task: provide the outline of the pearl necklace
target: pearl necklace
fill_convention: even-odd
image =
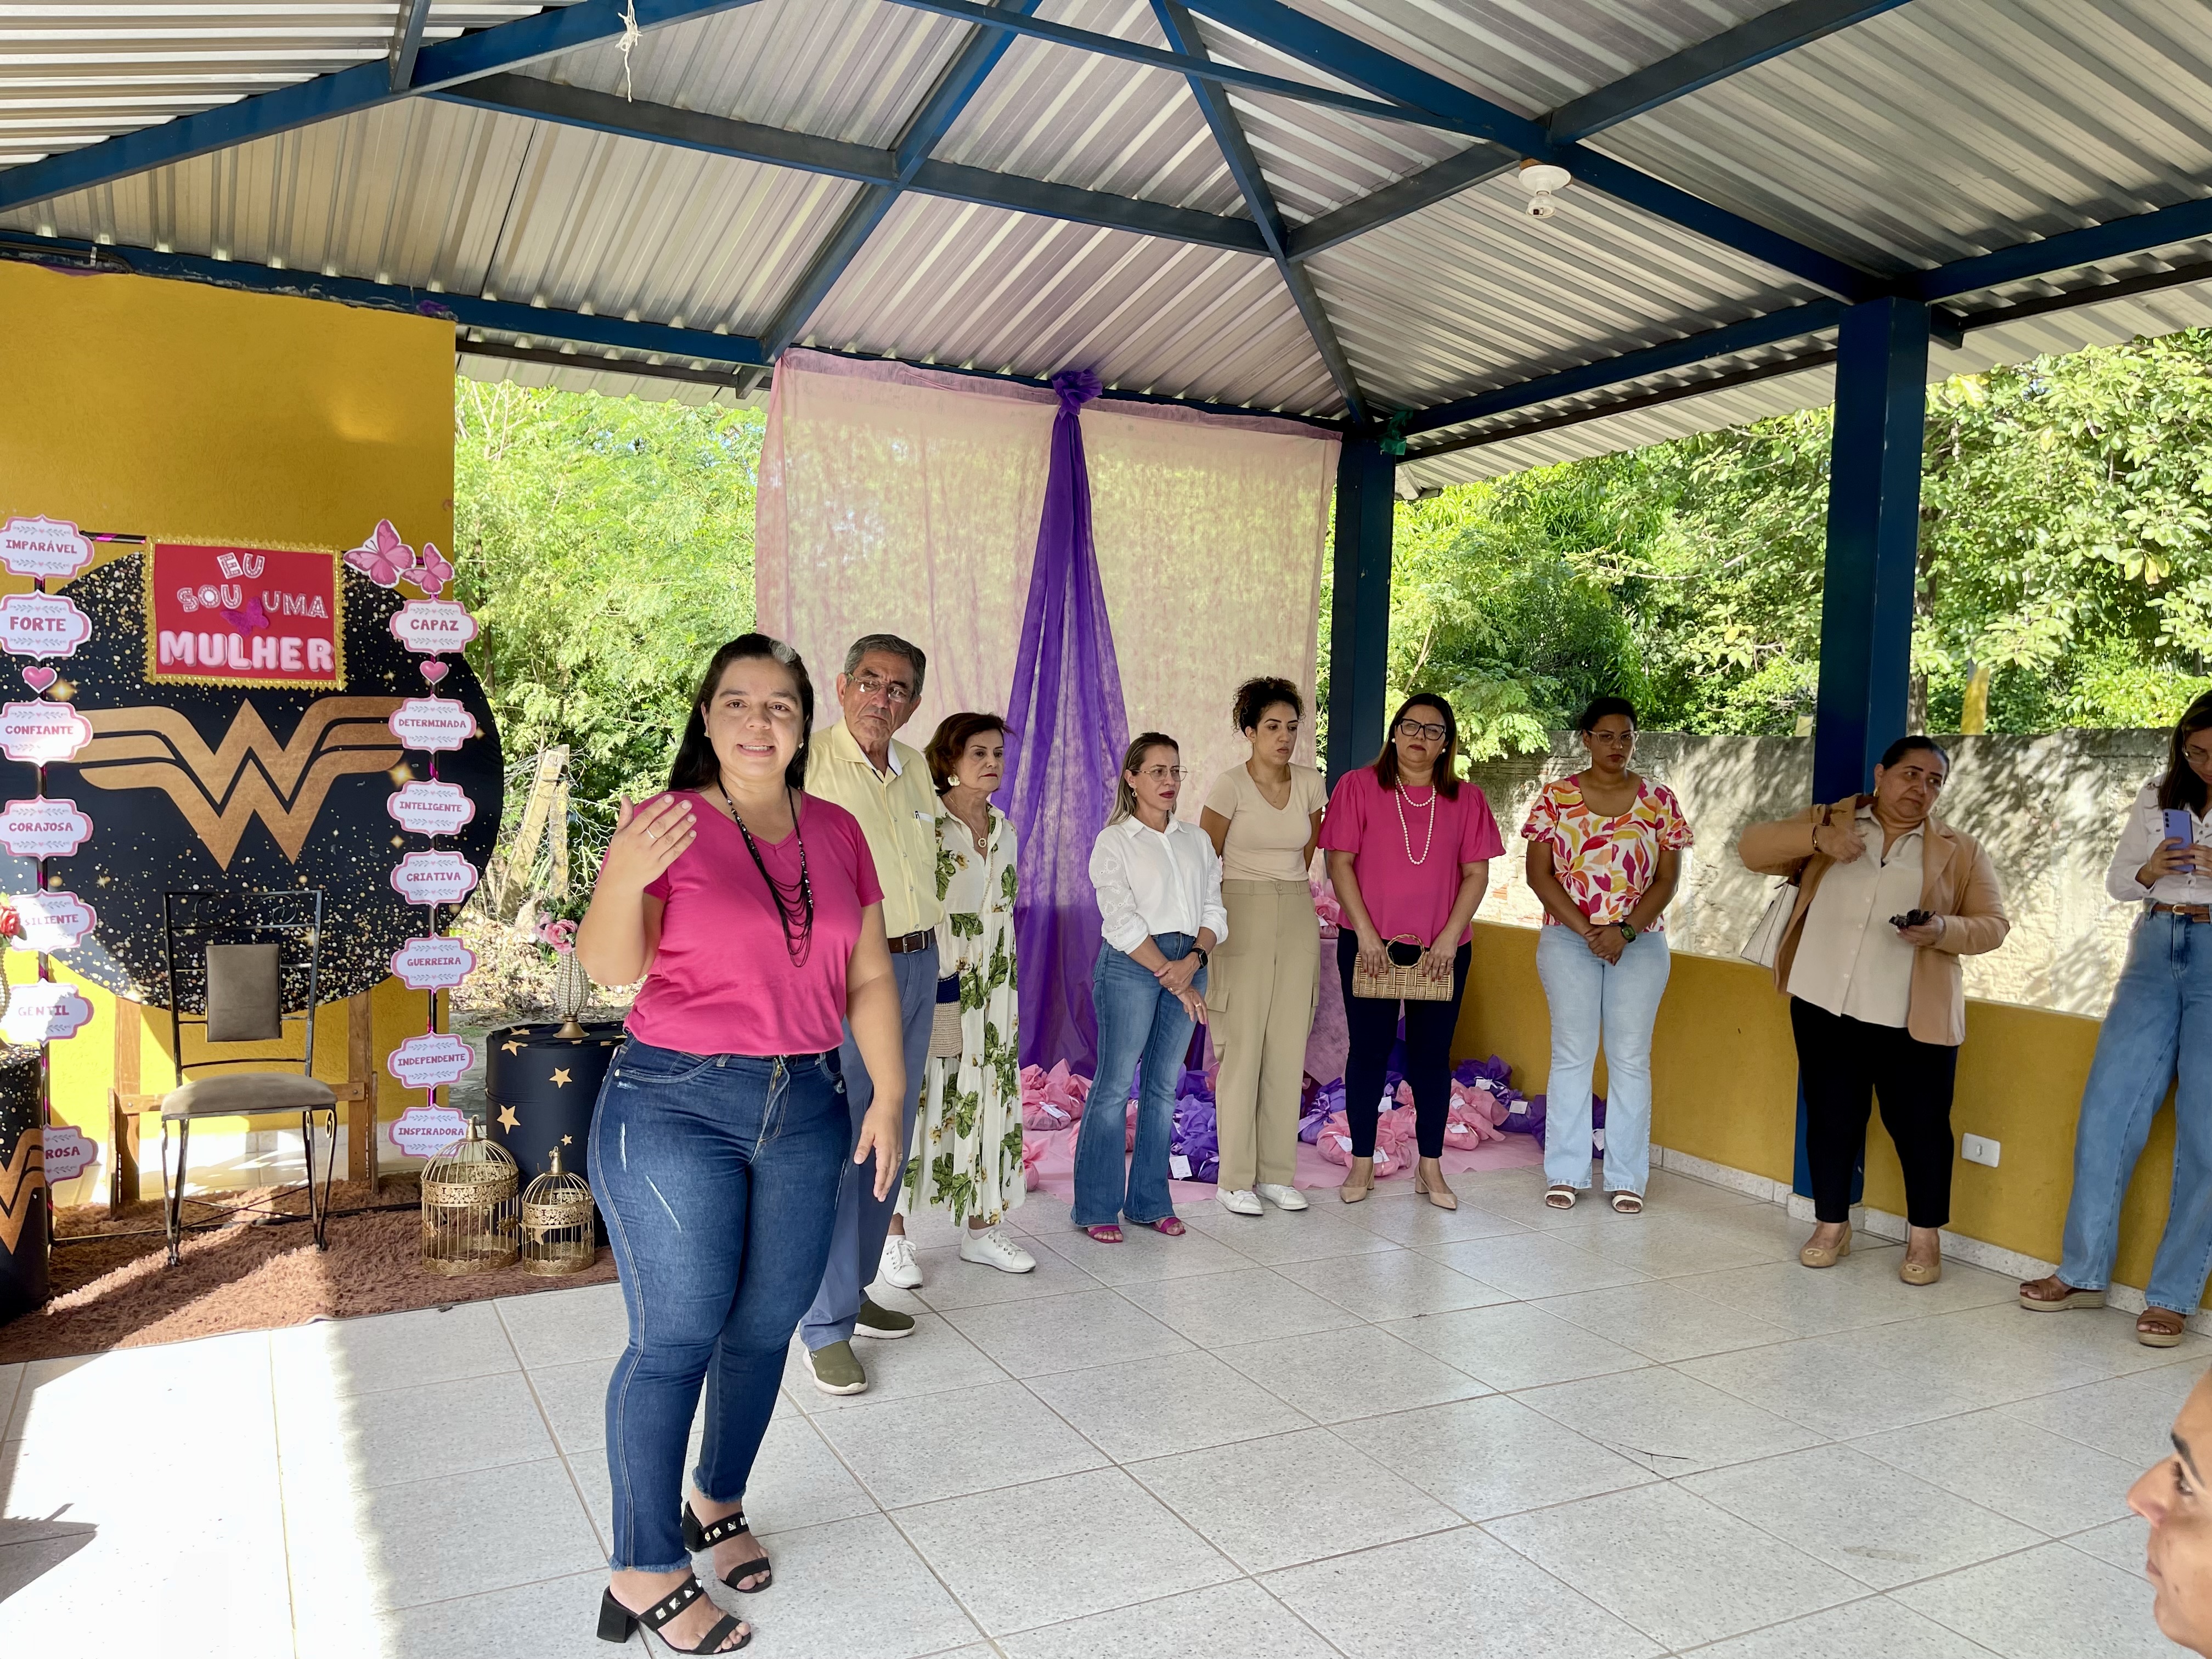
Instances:
[[[1423,849],[1417,857],[1411,848],[1410,833],[1405,817],[1406,792],[1402,786],[1393,792],[1407,859],[1410,865],[1419,866],[1424,864],[1432,847],[1435,814],[1434,811],[1437,793],[1433,785],[1426,803],[1414,803],[1417,808],[1425,806],[1429,811]]]

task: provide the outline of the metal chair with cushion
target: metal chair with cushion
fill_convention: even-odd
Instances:
[[[162,1179],[169,1264],[179,1263],[190,1127],[196,1119],[297,1112],[300,1115],[310,1218],[317,1248],[327,1249],[326,1226],[337,1134],[337,1093],[312,1075],[324,893],[317,888],[237,894],[198,890],[166,893],[164,902],[166,994],[179,1085],[162,1098]],[[198,1027],[204,1049],[237,1044],[258,1045],[265,1052],[228,1057],[204,1054],[186,1059],[184,1036],[187,1027]],[[326,1116],[331,1146],[319,1191],[313,1153],[316,1118]],[[267,1054],[295,1018],[301,1036],[300,1056]],[[179,1126],[174,1185],[169,1171],[168,1143],[171,1123]],[[229,1213],[249,1210],[274,1214],[266,1206],[210,1206]]]

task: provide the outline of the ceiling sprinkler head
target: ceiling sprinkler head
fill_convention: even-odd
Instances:
[[[1572,183],[1572,174],[1564,166],[1532,160],[1523,160],[1517,173],[1518,182],[1531,195],[1526,210],[1528,216],[1540,221],[1553,218],[1559,210],[1554,193]]]

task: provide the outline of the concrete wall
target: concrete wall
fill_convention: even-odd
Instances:
[[[2069,732],[2039,737],[1944,737],[1954,763],[1940,813],[1988,847],[2015,926],[1999,951],[1965,960],[1966,990],[1970,997],[2101,1018],[2136,910],[2106,900],[2102,882],[2125,808],[2144,781],[2162,768],[2168,738],[2160,732]],[[1800,811],[1810,800],[1811,738],[1702,737],[1652,732],[1639,740],[1636,768],[1675,791],[1698,833],[1681,890],[1668,916],[1675,950],[1733,960],[1763,908],[1773,884],[1743,869],[1733,850],[1744,825]],[[1474,767],[1510,843],[1480,915],[1486,921],[1535,925],[1542,913],[1523,878],[1517,831],[1541,782],[1575,770],[1584,756],[1572,734],[1556,735],[1550,752]]]

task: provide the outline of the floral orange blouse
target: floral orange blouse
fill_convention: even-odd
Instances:
[[[1628,811],[1613,818],[1598,816],[1585,803],[1575,775],[1549,782],[1540,793],[1522,830],[1522,838],[1550,844],[1558,880],[1576,906],[1597,924],[1618,923],[1631,914],[1656,875],[1659,849],[1680,849],[1692,844],[1692,830],[1671,791],[1644,778]],[[1556,918],[1546,911],[1545,926],[1558,925]],[[1663,917],[1654,922],[1652,931],[1663,930]]]

